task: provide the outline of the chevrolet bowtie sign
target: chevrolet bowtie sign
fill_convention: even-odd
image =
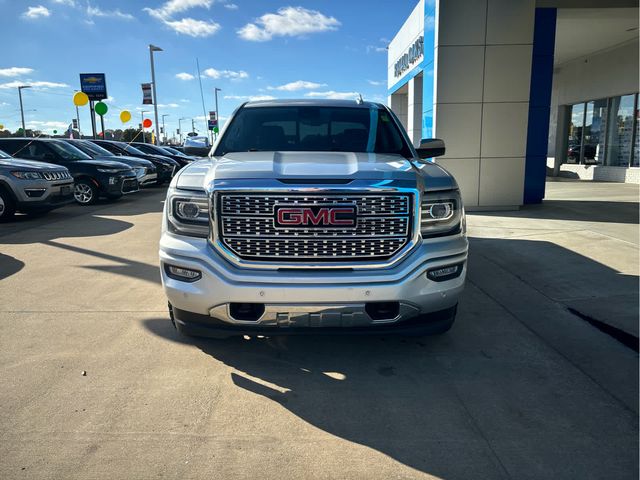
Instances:
[[[406,53],[401,56],[394,66],[394,76],[398,77],[411,67],[414,63],[422,57],[424,53],[424,39],[421,35],[408,49]]]

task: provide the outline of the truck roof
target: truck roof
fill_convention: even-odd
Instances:
[[[381,104],[373,102],[364,101],[360,103],[355,100],[312,99],[275,99],[271,100],[263,100],[249,101],[244,104],[244,108],[272,107],[297,106],[331,107],[337,107],[360,108],[368,109],[385,108]]]

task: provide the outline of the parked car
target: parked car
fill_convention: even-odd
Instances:
[[[152,144],[138,142],[134,142],[130,145],[147,154],[164,156],[172,159],[178,163],[180,168],[182,168],[191,163],[194,159],[191,158],[183,154],[177,154],[171,153],[160,147]]]
[[[69,143],[82,151],[94,159],[103,159],[117,161],[129,165],[136,173],[139,185],[143,187],[156,183],[157,179],[157,173],[156,168],[151,161],[129,156],[118,156],[96,144],[88,140],[74,139],[62,139]]]
[[[0,148],[12,156],[41,162],[51,163],[65,167],[69,170],[74,179],[74,199],[83,206],[93,204],[102,196],[111,199],[118,199],[124,194],[134,192],[139,189],[136,173],[127,165],[119,162],[101,159],[93,159],[80,150],[66,142],[56,139],[26,138],[0,138]]]
[[[586,144],[584,146],[584,153],[583,164],[597,164],[596,155],[596,148],[594,145]],[[580,163],[580,154],[581,146],[578,142],[578,144],[570,144],[568,148],[567,156],[569,161],[567,163]]]
[[[192,155],[200,157],[204,157],[208,156],[211,146],[209,142],[209,138],[204,136],[192,136],[186,138],[183,145],[183,149],[184,153],[188,155]]]
[[[416,150],[398,118],[386,105],[368,102],[305,99],[245,103],[233,114],[209,159],[196,162],[178,172],[167,192],[159,251],[162,283],[169,302],[169,314],[175,328],[189,335],[224,337],[239,335],[275,335],[311,333],[396,333],[419,335],[444,333],[452,327],[465,282],[468,248],[465,217],[460,190],[454,177],[431,159],[445,154],[444,141],[437,139],[423,140]]]
[[[0,222],[10,220],[15,212],[28,213],[42,213],[70,203],[74,201],[73,191],[74,181],[68,169],[58,165],[15,158],[0,150]]]
[[[197,160],[201,159],[201,157],[190,156],[185,154],[183,150],[179,147],[167,145],[163,145],[159,147],[173,155],[178,155],[193,159],[194,161]]]
[[[159,185],[170,181],[178,168],[178,163],[167,157],[147,154],[124,142],[120,142],[108,140],[89,140],[118,156],[131,156],[147,160],[151,162],[156,166],[157,176],[156,184]]]

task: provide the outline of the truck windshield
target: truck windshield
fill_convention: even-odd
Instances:
[[[398,154],[407,157],[412,155],[411,151],[388,112],[377,107],[366,108],[299,106],[285,106],[281,107],[244,107],[233,118],[216,148],[215,155],[220,156],[232,152],[263,151],[319,151],[364,152]]]

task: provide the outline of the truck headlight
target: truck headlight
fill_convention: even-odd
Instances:
[[[170,188],[168,196],[168,206],[167,211],[169,228],[173,233],[206,238],[209,232],[209,201],[208,197],[205,193],[185,191]]]
[[[424,192],[421,207],[421,233],[424,238],[434,237],[459,233],[462,229],[462,225],[464,220],[464,210],[458,189],[439,192]]]

